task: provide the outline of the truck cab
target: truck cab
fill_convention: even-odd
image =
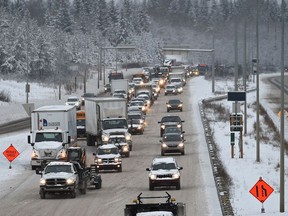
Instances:
[[[85,176],[85,173],[79,163],[71,162],[58,162],[55,161],[48,163],[44,170],[37,169],[35,173],[41,175],[40,184],[40,188],[39,192],[41,200],[46,198],[46,194],[50,193],[54,194],[58,193],[65,194],[70,194],[72,199],[76,197],[76,192],[78,189],[82,195],[86,193],[87,180],[87,176]]]
[[[67,156],[66,147],[71,141],[69,136],[67,141],[66,136],[67,138],[66,132],[63,131],[57,128],[55,129],[39,130],[35,131],[32,137],[28,135],[28,143],[31,144],[32,148],[31,161],[31,166],[32,170],[35,170],[36,168],[41,166],[41,162],[44,160],[49,161],[57,160],[61,161],[65,161]],[[32,138],[35,137],[34,139]]]

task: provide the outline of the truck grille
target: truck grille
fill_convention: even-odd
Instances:
[[[111,159],[107,158],[103,158],[102,161],[104,163],[113,163],[114,161],[114,159],[110,158]]]
[[[157,175],[157,178],[172,178],[172,174],[166,174],[164,175]]]
[[[46,184],[47,186],[62,185],[66,185],[66,179],[64,179],[58,178],[60,179],[56,178],[58,179],[48,179],[46,180]]]

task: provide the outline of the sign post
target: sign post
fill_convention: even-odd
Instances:
[[[261,176],[258,181],[256,183],[250,190],[249,192],[257,199],[262,203],[261,213],[265,213],[265,208],[264,210],[263,204],[266,200],[271,194],[274,190],[274,189],[263,180]]]
[[[20,154],[15,147],[11,144],[10,145],[3,153],[4,156],[8,159],[10,163],[9,168],[9,169],[13,168],[11,166],[11,162],[17,157],[20,155]]]

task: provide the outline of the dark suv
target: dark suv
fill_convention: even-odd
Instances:
[[[182,112],[183,110],[183,102],[178,99],[171,99],[166,103],[167,107],[167,112],[169,112],[171,110],[177,110]]]
[[[161,155],[163,156],[167,153],[181,153],[181,155],[183,155],[185,154],[184,141],[186,141],[182,138],[181,134],[177,133],[166,133],[168,134],[164,134],[162,140],[160,140],[161,144]]]
[[[171,125],[171,124],[175,125],[176,123],[177,127],[181,128],[181,130],[183,129],[182,124],[182,123],[186,121],[182,120],[181,119],[180,117],[176,115],[174,116],[175,115],[171,116],[170,115],[162,117],[161,121],[157,122],[160,124],[160,136],[162,137],[165,130],[166,125]]]

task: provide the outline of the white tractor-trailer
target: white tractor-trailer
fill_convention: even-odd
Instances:
[[[121,134],[125,135],[127,141],[131,143],[131,135],[128,131],[127,114],[127,100],[122,98],[110,97],[101,97],[99,98],[88,98],[85,104],[86,121],[86,125],[87,145],[90,146],[94,146],[96,141],[98,146],[99,145],[107,143],[110,135],[114,135]]]
[[[76,144],[77,140],[76,110],[76,106],[62,105],[52,105],[50,106],[45,106],[35,109],[31,114],[31,128],[30,135],[28,135],[28,143],[32,145],[31,164],[33,170],[37,167],[40,167],[42,162],[45,161],[66,160],[67,155],[66,148],[75,144]]]

